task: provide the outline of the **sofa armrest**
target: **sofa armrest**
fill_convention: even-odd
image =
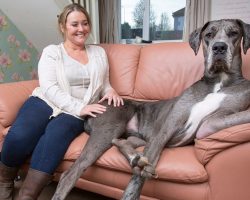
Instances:
[[[9,83],[0,84],[0,125],[5,128],[6,128],[12,124],[18,112],[18,111],[26,99],[27,99],[34,89],[34,88],[38,86],[38,81],[36,80],[33,80],[29,81],[23,81],[19,82]]]
[[[204,165],[206,165],[214,156],[223,151],[227,149],[243,143],[249,142],[250,140],[250,123],[246,123],[248,124],[244,124],[235,126],[225,129],[224,129],[209,136],[205,138],[198,140],[197,138],[195,141],[195,148],[196,154],[200,162]]]
[[[250,148],[250,142],[245,142],[224,150],[213,157],[205,167],[209,177],[210,194],[211,196],[207,199],[220,200],[237,200],[235,199],[244,200],[250,200],[249,184],[250,186],[250,175],[249,171],[250,165],[250,158],[249,154]]]

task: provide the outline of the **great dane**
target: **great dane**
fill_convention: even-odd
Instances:
[[[226,19],[222,20],[207,22],[203,27],[196,30],[190,35],[189,43],[196,55],[202,42],[205,64],[204,76],[190,87],[183,92],[180,96],[172,99],[153,102],[139,102],[131,100],[125,100],[125,105],[120,107],[107,106],[107,111],[96,118],[89,118],[86,124],[86,130],[90,135],[89,139],[79,157],[69,170],[63,173],[61,177],[57,188],[52,200],[63,200],[74,186],[81,174],[90,166],[108,149],[114,144],[118,147],[128,160],[133,170],[133,175],[122,197],[123,200],[135,200],[139,199],[141,190],[146,179],[157,176],[154,170],[164,147],[174,147],[186,145],[193,141],[195,137],[202,138],[219,130],[236,125],[250,122],[250,81],[243,78],[241,68],[242,63],[241,52],[241,42],[243,37],[243,50],[245,55],[250,46],[250,25],[236,19]],[[142,145],[146,145],[142,154],[136,152],[135,148]],[[121,139],[123,135],[126,139]]]

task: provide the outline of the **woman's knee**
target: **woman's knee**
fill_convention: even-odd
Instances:
[[[9,131],[9,132],[6,136],[2,147],[1,154],[1,160],[8,166],[15,167],[20,166],[24,162],[28,155],[30,155],[33,149],[32,144],[23,137],[22,134],[14,134],[13,132]]]
[[[17,132],[10,130],[6,136],[3,145],[3,150],[2,148],[3,153],[5,151],[9,152],[15,150],[15,151],[17,154],[21,151],[25,151],[23,152],[29,151],[34,147],[37,142],[37,140],[35,140],[28,135],[23,132]]]
[[[56,118],[55,118],[49,123],[47,127],[46,132],[51,132],[54,136],[63,137],[75,137],[84,131],[84,121],[77,118],[73,116],[66,114],[61,114],[61,115]]]

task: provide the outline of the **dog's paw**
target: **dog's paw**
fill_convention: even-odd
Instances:
[[[145,166],[141,172],[141,176],[147,179],[156,178],[158,177],[155,171],[155,168],[153,166],[149,165],[148,165],[146,166]]]
[[[136,167],[133,167],[132,172],[133,170],[133,174],[137,175],[141,175],[141,168],[138,167],[138,166],[134,166]]]
[[[130,162],[131,167],[133,168],[138,165],[139,159],[140,161],[141,155],[139,154],[134,154],[136,155],[131,156],[133,155],[129,156],[131,157]]]
[[[149,165],[149,162],[147,157],[143,156],[141,156],[137,163],[137,165],[141,168],[142,168],[147,165]]]
[[[112,140],[112,144],[118,147],[119,147],[124,144],[121,142],[125,140],[118,139],[116,138]]]

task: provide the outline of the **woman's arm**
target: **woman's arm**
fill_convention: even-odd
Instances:
[[[45,48],[41,56],[38,66],[39,83],[43,93],[47,99],[59,108],[67,112],[77,116],[80,116],[81,109],[85,106],[80,100],[71,96],[68,92],[63,90],[59,85],[57,78],[57,70],[56,70],[58,63],[58,58],[57,47],[55,46],[50,46],[46,48]]]
[[[108,101],[108,103],[110,106],[113,100],[113,105],[116,106],[124,105],[123,99],[120,97],[118,93],[114,90],[110,84],[109,77],[109,66],[107,56],[104,50],[103,57],[106,69],[106,71],[104,79],[104,85],[103,90],[102,92],[103,96],[99,102],[97,103],[100,103],[107,99]]]

